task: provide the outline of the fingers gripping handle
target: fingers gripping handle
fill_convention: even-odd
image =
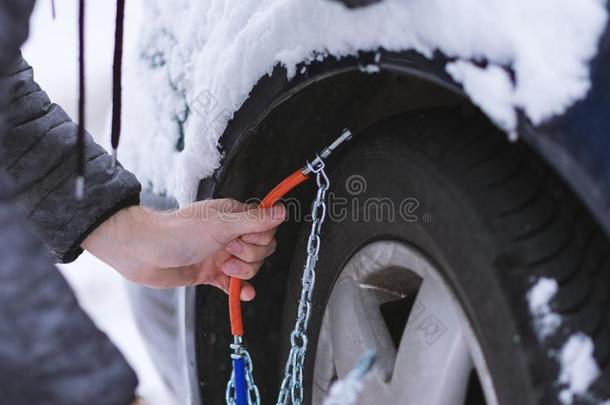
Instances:
[[[241,289],[241,279],[232,277],[230,280],[229,291],[229,311],[230,315],[231,331],[234,336],[243,336],[244,331],[242,318],[240,297]],[[301,170],[298,170],[281,182],[266,195],[259,206],[261,208],[269,208],[276,204],[280,199],[297,186],[307,180],[307,175],[303,174]]]

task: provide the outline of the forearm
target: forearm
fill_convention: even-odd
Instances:
[[[212,253],[212,245],[203,241],[197,244],[198,236],[201,232],[197,227],[197,222],[182,218],[178,213],[156,211],[138,206],[132,206],[118,212],[95,229],[82,243],[82,247],[101,260],[118,271],[126,278],[132,282],[153,287],[167,288],[198,283],[198,272],[191,266],[193,257],[204,258]]]
[[[160,213],[138,206],[132,206],[121,210],[104,222],[91,233],[87,237],[80,246],[110,266],[121,271],[124,277],[134,282],[143,282],[140,278],[142,268],[151,268],[158,265],[157,250],[148,249],[153,243],[153,238],[163,239],[164,237],[159,218]]]

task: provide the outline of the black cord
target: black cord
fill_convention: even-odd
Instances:
[[[79,0],[79,19],[78,23],[79,57],[79,89],[78,112],[77,157],[77,167],[76,196],[78,199],[82,199],[84,192],[85,160],[85,98],[86,94],[85,89],[85,0]]]
[[[113,66],[113,94],[111,134],[111,143],[113,151],[113,164],[116,164],[116,156],[120,138],[121,130],[121,122],[122,100],[121,94],[122,90],[122,66],[124,27],[124,20],[125,0],[117,0],[115,35],[115,42]]]

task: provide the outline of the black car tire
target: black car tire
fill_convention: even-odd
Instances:
[[[417,247],[435,262],[463,309],[481,346],[500,404],[559,404],[559,394],[566,386],[559,382],[560,367],[558,354],[570,336],[580,333],[590,336],[595,346],[593,356],[601,373],[585,394],[574,397],[575,403],[597,403],[610,397],[610,282],[609,241],[580,202],[540,159],[520,142],[510,143],[504,134],[479,117],[467,117],[458,109],[438,109],[405,114],[381,123],[361,134],[329,170],[333,199],[349,199],[348,214],[341,220],[328,219],[324,224],[310,324],[305,379],[306,404],[309,400],[318,334],[327,301],[339,272],[355,251],[366,244],[379,239],[397,239]],[[561,326],[544,339],[538,336],[526,296],[534,283],[542,277],[555,279],[560,287],[550,302],[550,309],[561,317]],[[304,224],[299,236],[289,277],[281,332],[283,360],[288,352],[288,336],[293,325],[300,288],[309,224]],[[368,220],[350,211],[354,206],[363,208],[365,199],[389,197],[397,211],[394,220]],[[360,191],[352,189],[354,176],[364,181]],[[403,201],[411,201],[405,212],[398,212]]]

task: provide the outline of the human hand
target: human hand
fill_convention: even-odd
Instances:
[[[95,229],[82,244],[83,248],[114,268],[130,281],[147,286],[165,288],[189,285],[210,284],[228,292],[229,276],[247,280],[256,275],[266,257],[273,253],[276,247],[275,230],[284,220],[286,213],[282,206],[265,209],[256,208],[230,199],[217,199],[197,202],[174,212],[159,212],[136,206],[121,210]],[[250,300],[254,298],[255,292],[251,284],[244,282],[242,286],[241,300]]]

